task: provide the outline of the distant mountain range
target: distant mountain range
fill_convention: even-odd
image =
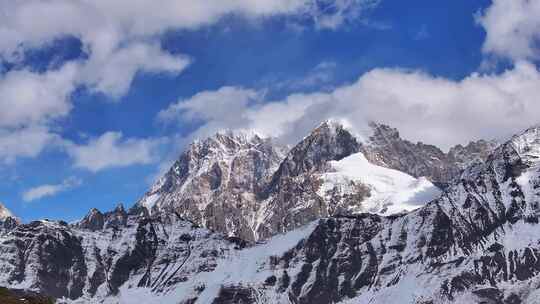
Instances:
[[[483,140],[452,148],[446,153],[434,146],[410,142],[401,138],[397,130],[385,125],[372,123],[368,136],[359,136],[336,121],[325,121],[294,147],[286,147],[252,132],[222,132],[190,145],[165,175],[130,209],[119,206],[109,213],[93,209],[79,222],[70,224],[60,221],[37,221],[22,225],[4,208],[0,208],[0,285],[15,289],[32,290],[71,303],[278,303],[531,303],[540,296],[537,291],[540,284],[540,227],[538,223],[540,207],[540,127],[533,127],[501,144]]]

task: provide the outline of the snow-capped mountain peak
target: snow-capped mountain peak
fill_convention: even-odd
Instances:
[[[447,154],[437,147],[420,142],[414,143],[400,137],[400,134],[398,130],[387,125],[375,123],[370,124],[373,131],[367,142],[363,146],[362,151],[368,160],[372,163],[385,167],[401,171],[418,178],[425,177],[438,186],[442,188],[447,186],[467,167],[474,162],[480,162],[486,159],[489,155],[498,145],[497,142],[481,140],[472,142],[465,146],[459,145],[451,148]]]
[[[522,133],[513,137],[510,142],[516,151],[521,157],[525,162],[531,163],[535,163],[535,164],[540,162],[540,126],[536,126],[526,130]]]
[[[489,142],[475,142],[446,153],[432,146],[405,141],[390,127],[378,127],[368,142],[359,140],[343,127],[323,123],[285,154],[270,140],[233,138],[223,134],[195,143],[186,150],[167,174],[134,206],[127,210],[120,206],[106,213],[93,208],[84,219],[71,225],[64,222],[44,221],[4,226],[0,231],[0,285],[34,290],[62,299],[59,303],[129,303],[143,299],[147,303],[390,303],[397,301],[408,303],[532,303],[538,294],[540,267],[538,263],[540,176],[535,160],[538,131],[529,130],[492,150]],[[437,178],[449,182],[441,194],[432,181]],[[457,170],[470,159],[479,159],[462,170]],[[423,179],[421,172],[431,173]]]
[[[221,131],[210,137],[191,144],[170,169],[137,204],[151,212],[173,212],[202,226],[249,240],[260,240],[290,230],[321,217],[370,211],[387,215],[418,207],[437,197],[439,193],[437,186],[444,185],[459,174],[468,161],[468,152],[477,153],[474,159],[487,157],[488,144],[457,148],[447,155],[436,147],[420,143],[414,144],[401,138],[397,130],[388,126],[374,123],[370,124],[372,134],[363,134],[360,139],[344,121],[328,120],[320,124],[297,144],[290,148],[283,147],[270,138],[265,138],[254,132]],[[356,154],[366,157],[355,176],[336,172],[339,162]],[[383,187],[382,177],[378,179],[368,174],[368,169],[378,168],[393,177],[398,175],[389,173],[401,172],[403,178],[392,179]],[[349,158],[343,163],[353,166]],[[358,180],[358,176],[363,176],[363,183]]]

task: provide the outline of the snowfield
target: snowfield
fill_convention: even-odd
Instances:
[[[363,202],[360,207],[355,210],[357,212],[369,212],[383,215],[387,215],[409,211],[416,209],[437,198],[442,194],[441,190],[424,177],[415,178],[403,172],[375,165],[369,162],[362,153],[356,153],[345,158],[339,161],[331,161],[330,166],[336,171],[323,174],[322,178],[324,182],[319,192],[322,197],[328,191],[337,187],[341,189],[345,193],[354,191],[353,187],[347,187],[353,182],[359,183],[368,186],[370,190],[370,197]]]
[[[291,232],[275,236],[264,243],[241,251],[231,251],[226,255],[215,262],[219,265],[213,272],[207,272],[193,273],[189,280],[175,285],[173,289],[161,293],[152,291],[152,288],[137,287],[136,281],[141,277],[134,277],[120,288],[118,295],[105,297],[100,299],[88,298],[73,300],[63,299],[58,303],[71,304],[83,304],[92,301],[107,304],[131,304],[139,302],[143,299],[145,304],[177,303],[179,299],[187,300],[192,292],[199,286],[204,286],[204,291],[198,295],[196,303],[202,304],[211,303],[217,296],[222,286],[248,286],[255,282],[261,282],[274,273],[268,264],[272,256],[277,257],[281,256],[311,234],[317,225],[317,220],[301,228]],[[272,303],[288,303],[286,294],[277,293],[264,295],[264,299],[271,298]],[[260,303],[267,303],[262,299]],[[289,273],[294,277],[295,273]]]
[[[85,303],[268,303],[357,303],[361,304],[400,303],[436,304],[459,303],[537,303],[540,284],[540,128],[533,128],[499,146],[486,157],[472,163],[444,183],[437,178],[456,171],[460,162],[437,172],[440,164],[407,157],[416,145],[400,142],[395,132],[376,139],[383,149],[367,150],[343,129],[322,125],[283,158],[269,142],[259,139],[249,142],[223,136],[192,147],[139,203],[127,211],[121,206],[105,214],[94,209],[78,223],[38,221],[27,224],[7,223],[0,235],[0,282],[5,286],[20,286],[62,298],[58,303],[80,304]],[[459,152],[460,159],[477,159],[479,145]],[[423,155],[450,157],[419,144]],[[240,232],[256,237],[247,242],[238,237]],[[434,184],[448,185],[443,194]],[[405,167],[394,159],[408,161]],[[384,157],[393,152],[396,158]]]

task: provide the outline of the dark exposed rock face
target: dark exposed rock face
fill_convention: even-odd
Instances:
[[[228,251],[240,248],[237,244],[207,230],[194,227],[192,223],[180,219],[175,215],[159,217],[149,217],[147,213],[138,213],[136,207],[128,213],[120,207],[103,215],[111,225],[104,225],[101,230],[94,226],[75,225],[71,226],[58,222],[38,221],[18,226],[10,232],[0,236],[0,282],[8,286],[18,286],[33,290],[55,298],[67,298],[71,299],[86,298],[91,303],[90,297],[101,297],[118,294],[120,287],[128,283],[133,287],[144,287],[160,292],[168,289],[195,273],[213,271],[216,266],[215,260]],[[90,215],[100,214],[95,210],[91,210]]]
[[[469,165],[474,162],[480,162],[486,160],[489,154],[494,150],[497,145],[495,142],[490,142],[483,140],[472,142],[465,146],[459,145],[451,148],[448,153],[445,153],[435,146],[422,143],[413,143],[401,138],[397,129],[381,124],[372,123],[371,126],[374,131],[369,143],[363,146],[362,150],[368,159],[373,163],[404,172],[416,177],[424,176],[428,178],[436,184],[444,188]]]
[[[450,187],[440,199],[406,215],[387,217],[368,215],[323,219],[309,236],[295,247],[271,262],[278,281],[286,279],[288,287],[275,291],[286,293],[293,303],[332,303],[356,297],[355,303],[386,303],[398,299],[404,303],[527,303],[536,298],[535,288],[540,286],[540,264],[536,258],[540,252],[538,233],[540,169],[540,130],[535,128],[529,130],[496,149],[485,164],[479,163],[465,170],[460,181]],[[292,279],[287,273],[292,273],[298,273]]]
[[[90,210],[90,211],[78,224],[77,222],[78,227],[79,227],[83,229],[87,229],[93,231],[97,231],[103,229],[104,225],[104,217],[102,213],[98,210],[94,208]]]
[[[290,151],[287,156],[283,161],[277,171],[273,176],[270,186],[270,191],[276,191],[278,187],[282,185],[284,179],[297,177],[303,174],[317,172],[322,172],[328,169],[328,162],[332,160],[340,160],[352,154],[357,153],[360,149],[360,145],[354,136],[341,125],[328,122],[324,122]]]
[[[269,181],[272,172],[276,169],[283,157],[283,149],[275,144],[269,139],[263,139],[256,135],[250,134],[239,134],[221,133],[203,141],[192,144],[168,172],[137,205],[145,206],[155,212],[176,213],[205,227],[249,240],[255,240],[253,231],[255,214],[259,203],[257,199],[265,185]]]
[[[56,302],[53,298],[36,293],[18,289],[8,289],[0,286],[0,303],[5,304],[53,304]]]
[[[228,286],[226,287],[222,287],[217,297],[213,300],[212,304],[252,304],[257,303],[254,289],[244,287]]]
[[[44,221],[36,221],[23,225],[19,225],[2,238],[2,243],[0,247],[0,265],[2,276],[2,281],[12,284],[28,280],[33,283],[28,287],[35,288],[53,297],[62,297],[77,298],[81,296],[87,272],[80,239],[70,233],[69,227],[56,223]]]
[[[125,226],[127,222],[128,215],[122,204],[119,204],[113,211],[102,213],[98,210],[94,208],[80,221],[75,225],[79,228],[94,231],[98,231],[107,228],[115,228],[117,229]]]
[[[19,220],[15,218],[11,217],[8,217],[0,221],[0,234],[11,230],[15,228],[16,226],[20,224]]]
[[[526,246],[520,249],[510,249],[491,245],[487,251],[482,244],[499,232],[499,240],[510,237],[501,233],[502,227],[485,237],[469,235],[467,242],[460,242],[462,229],[451,229],[455,224],[441,207],[434,204],[423,209],[421,213],[394,218],[384,218],[374,215],[356,217],[323,219],[310,236],[289,251],[271,262],[276,274],[283,273],[282,277],[276,280],[289,280],[289,286],[277,292],[283,292],[295,303],[336,303],[353,298],[357,299],[354,303],[388,303],[388,299],[402,299],[404,303],[479,303],[497,300],[501,303],[525,303],[530,289],[518,287],[520,282],[538,284],[539,264],[535,258],[539,249]],[[282,269],[297,273],[292,279]],[[419,217],[412,226],[412,216]],[[415,286],[404,290],[409,283]],[[462,251],[458,255],[455,250]]]
[[[244,141],[228,136],[189,149],[161,182],[138,204],[126,211],[121,205],[111,212],[92,211],[80,222],[71,226],[61,222],[38,221],[27,224],[9,223],[0,233],[0,286],[34,289],[44,294],[95,303],[107,297],[122,297],[133,290],[143,290],[143,296],[161,298],[163,303],[334,303],[350,300],[354,303],[418,303],[531,303],[540,284],[540,225],[540,129],[532,128],[495,149],[483,162],[475,162],[464,170],[446,189],[443,196],[412,212],[385,217],[371,214],[345,215],[337,211],[346,200],[326,201],[317,196],[318,174],[327,170],[328,161],[337,160],[367,148],[345,130],[336,125],[324,124],[286,155],[282,155],[265,140],[253,138]],[[228,237],[199,227],[199,224],[237,235],[245,234],[265,238],[279,232],[293,231],[263,244],[251,245],[236,237]],[[466,150],[474,151],[483,159],[483,148],[474,144],[468,148],[455,148],[446,155],[462,163],[467,162]],[[392,144],[379,151],[391,151],[385,161],[391,163],[401,150]],[[261,218],[265,221],[241,222],[250,217]],[[358,202],[361,198],[350,198],[351,205]],[[410,165],[408,170],[424,167]],[[275,155],[275,160],[269,161],[268,155]],[[149,199],[157,193],[157,200]]]
[[[383,222],[378,216],[366,216],[357,221],[350,219],[331,219],[322,221],[305,241],[294,248],[275,261],[277,265],[283,265],[287,268],[293,266],[291,261],[299,255],[303,256],[300,272],[292,282],[289,291],[289,297],[295,299],[297,303],[330,303],[337,302],[344,298],[356,296],[356,290],[373,284],[378,272],[378,263],[376,253],[373,247],[367,246],[363,251],[357,249],[356,244],[360,245],[370,241],[375,235],[383,230]],[[310,290],[304,290],[309,279]]]
[[[436,147],[420,143],[416,144],[401,139],[397,130],[384,125],[372,124],[373,134],[368,142],[360,142],[339,123],[329,121],[323,123],[286,153],[270,139],[265,139],[253,134],[220,133],[203,141],[192,144],[181,156],[168,173],[139,201],[138,205],[147,207],[154,212],[174,212],[202,226],[250,241],[264,239],[276,234],[294,229],[318,218],[339,214],[349,214],[354,210],[362,209],[362,202],[371,195],[369,187],[360,183],[346,186],[355,191],[343,194],[341,187],[329,190],[322,195],[319,191],[323,182],[322,175],[333,170],[329,164],[361,151],[372,163],[385,167],[399,170],[416,177],[425,176],[440,185],[446,185],[473,160],[484,159],[494,145],[484,142],[472,143],[465,147],[457,146],[446,154]]]
[[[261,211],[266,220],[257,227],[257,237],[262,238],[267,238],[275,234],[292,230],[316,219],[329,216],[341,211],[342,203],[350,203],[357,204],[361,201],[352,202],[340,199],[335,201],[324,200],[318,193],[321,182],[319,174],[329,170],[329,162],[343,159],[352,154],[359,152],[360,146],[355,137],[340,125],[329,122],[324,122],[289,152],[272,178],[265,196],[265,209]]]

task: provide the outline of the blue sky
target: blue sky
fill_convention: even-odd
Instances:
[[[0,10],[12,12],[14,17],[0,23],[0,56],[2,63],[0,83],[0,118],[0,146],[0,201],[25,221],[42,218],[73,220],[80,218],[92,207],[107,211],[121,201],[130,206],[149,188],[150,184],[192,138],[210,134],[220,128],[253,128],[291,142],[324,117],[323,113],[350,121],[358,127],[370,118],[396,125],[411,140],[425,139],[443,147],[484,137],[501,138],[533,122],[539,109],[534,103],[538,79],[538,28],[535,22],[538,7],[525,1],[481,1],[315,1],[259,0],[257,5],[245,4],[212,8],[183,6],[184,13],[162,12],[166,18],[146,20],[144,0],[140,11],[126,12],[98,1],[88,20],[79,24],[77,4],[56,0],[43,9],[58,13],[61,20],[35,20],[24,14],[25,10],[46,5],[35,1],[19,4],[0,4]],[[284,122],[264,123],[274,107],[294,114]],[[508,8],[526,12],[521,21],[503,19]],[[484,105],[504,114],[503,120],[480,109]],[[504,35],[520,26],[525,27],[523,37]],[[105,23],[112,27],[92,27],[92,22]],[[220,113],[214,103],[226,104]],[[496,27],[494,20],[499,20],[506,28]],[[174,11],[174,3],[161,9]],[[73,20],[61,12],[74,13]],[[34,131],[31,141],[25,131]],[[15,94],[7,88],[18,87]],[[69,30],[63,24],[72,24]]]

